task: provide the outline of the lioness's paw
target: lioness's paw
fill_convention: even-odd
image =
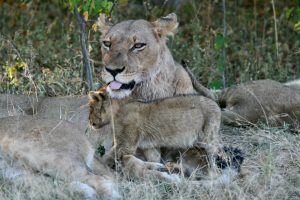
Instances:
[[[115,169],[116,165],[116,162],[114,158],[115,157],[109,156],[104,155],[103,158],[104,163],[109,167],[113,169]]]
[[[146,168],[150,170],[165,171],[167,171],[167,169],[164,164],[153,162],[145,162]]]
[[[71,182],[69,186],[70,187],[69,189],[74,192],[79,192],[83,194],[84,195],[84,199],[90,200],[95,199],[96,199],[96,193],[95,189],[87,184],[77,181],[73,181],[75,182]]]
[[[169,171],[167,167],[163,166],[159,167],[154,170],[156,170],[160,172],[165,172],[169,173]]]
[[[176,174],[170,174],[166,172],[162,172],[162,176],[163,176],[165,180],[173,183],[180,183],[181,181],[180,177]]]

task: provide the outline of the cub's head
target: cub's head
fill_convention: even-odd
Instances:
[[[99,90],[101,91],[90,91],[89,94],[89,122],[92,127],[96,129],[98,129],[109,123],[110,123],[111,116],[110,113],[110,102],[108,98],[109,98],[103,90]]]
[[[98,21],[98,26],[102,34],[101,41],[102,60],[104,65],[101,75],[102,79],[110,86],[107,89],[110,96],[114,98],[122,98],[130,95],[136,85],[146,79],[155,77],[159,70],[159,68],[163,66],[167,59],[163,55],[163,51],[168,51],[166,44],[166,35],[173,35],[178,25],[176,14],[172,13],[165,17],[163,17],[154,22],[150,22],[145,20],[132,20],[124,21],[113,26],[107,23],[105,18],[102,14]]]

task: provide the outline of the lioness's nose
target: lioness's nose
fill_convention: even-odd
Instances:
[[[124,67],[120,69],[110,69],[106,67],[104,68],[114,77],[119,73],[123,72],[124,71],[125,67]]]

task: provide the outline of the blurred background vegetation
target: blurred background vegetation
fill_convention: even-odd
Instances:
[[[172,51],[175,59],[179,62],[184,59],[203,84],[216,89],[223,88],[222,75],[224,71],[227,86],[251,80],[270,78],[282,82],[300,78],[300,0],[290,0],[286,1],[276,0],[209,0],[205,1],[193,0],[119,0],[113,9],[112,16],[113,21],[117,22],[128,19],[141,19],[154,20],[171,12],[176,12],[179,22],[179,30],[175,37],[170,39],[168,44]],[[50,96],[86,93],[85,81],[82,81],[83,74],[82,57],[79,39],[80,30],[70,5],[71,0],[26,0],[22,1],[6,0],[0,0],[0,93],[16,93],[37,94]],[[94,16],[90,16],[87,22],[89,49],[95,85],[100,82],[99,75],[101,68],[99,33],[93,31]],[[105,6],[98,11],[108,13],[113,1],[105,0]],[[224,13],[226,32],[224,36]],[[84,11],[84,7],[80,7],[78,11]],[[226,9],[222,6],[225,1]]]

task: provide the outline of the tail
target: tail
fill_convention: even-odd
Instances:
[[[300,92],[300,79],[299,79],[297,80],[296,80],[284,83],[284,85],[294,89]]]
[[[296,86],[300,87],[300,79],[296,80],[295,80],[284,83],[284,85],[289,86],[293,86],[298,87]]]
[[[183,67],[186,71],[191,79],[194,89],[201,95],[211,99],[214,101],[216,100],[216,98],[213,92],[212,92],[207,88],[202,85],[197,79],[190,69],[188,68],[187,63],[183,60],[182,59],[181,63]]]

